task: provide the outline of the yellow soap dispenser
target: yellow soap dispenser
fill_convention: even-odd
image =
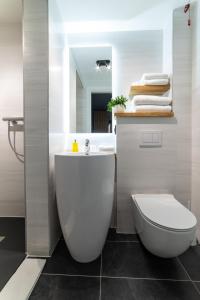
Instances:
[[[79,152],[79,149],[78,144],[76,140],[76,138],[72,144],[72,152]]]

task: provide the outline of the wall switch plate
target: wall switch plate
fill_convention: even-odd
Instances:
[[[161,147],[162,145],[162,138],[163,134],[162,131],[142,131],[140,134],[140,147]]]

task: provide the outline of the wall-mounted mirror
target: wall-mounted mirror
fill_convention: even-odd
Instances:
[[[70,133],[108,133],[112,132],[112,114],[107,111],[107,104],[112,96],[112,47],[70,47],[69,60],[70,69],[69,67],[70,111]]]

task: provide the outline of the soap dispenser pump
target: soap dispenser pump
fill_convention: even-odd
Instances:
[[[76,138],[72,144],[72,152],[78,152],[79,150],[78,144],[76,140]]]

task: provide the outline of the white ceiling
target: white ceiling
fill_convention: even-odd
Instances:
[[[145,21],[148,21],[150,23],[158,22],[159,18],[161,23],[163,18],[168,12],[168,10],[173,8],[178,5],[184,5],[186,2],[186,0],[83,0],[50,0],[56,2],[62,14],[63,20],[64,22],[68,22],[109,21],[127,21],[137,19],[145,15]],[[0,0],[0,23],[17,23],[22,21],[22,0]],[[151,18],[148,18],[148,13],[155,10],[155,12]],[[157,9],[160,5],[160,10],[158,14]],[[192,0],[191,2],[196,1]]]
[[[96,70],[96,61],[99,60],[104,59],[108,59],[112,61],[112,48],[110,47],[80,47],[78,48],[71,48],[71,50],[74,60],[76,64],[78,73],[82,83],[85,88],[89,87],[108,88],[111,90],[112,80],[112,72],[107,70],[99,71]]]
[[[68,22],[72,22],[97,21],[104,21],[125,20],[133,18],[141,14],[159,4],[170,0],[103,0],[99,1],[91,0],[57,0],[57,3],[63,16],[64,21]]]
[[[0,23],[17,23],[22,22],[22,0],[0,0]]]
[[[189,0],[100,0],[58,0],[55,0],[57,5],[64,24],[63,28],[63,32],[67,34],[71,33],[92,32],[130,31],[145,30],[159,30],[165,28],[168,21],[171,16],[174,9],[184,5]],[[197,0],[191,0],[192,2]]]

